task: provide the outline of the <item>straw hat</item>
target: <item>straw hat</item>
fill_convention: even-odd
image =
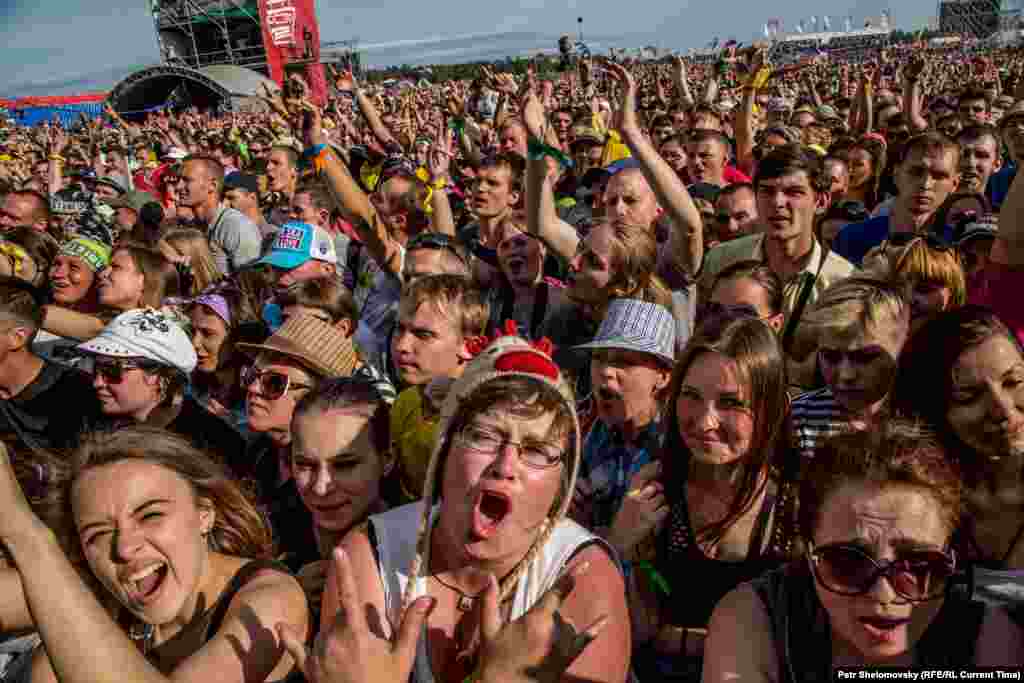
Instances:
[[[300,315],[291,317],[262,344],[242,343],[237,344],[237,348],[246,354],[255,356],[261,351],[274,352],[295,360],[324,377],[350,376],[357,367],[358,357],[351,339],[331,325],[312,316]]]

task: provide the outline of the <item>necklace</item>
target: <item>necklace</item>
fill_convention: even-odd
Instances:
[[[457,606],[460,611],[467,612],[472,610],[476,600],[484,592],[482,591],[476,595],[469,595],[457,587],[443,580],[438,573],[430,576],[432,576],[438,583],[459,595]]]

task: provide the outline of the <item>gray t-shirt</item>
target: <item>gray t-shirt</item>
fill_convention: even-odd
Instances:
[[[208,238],[213,256],[217,266],[222,274],[229,275],[244,265],[256,260],[260,257],[262,240],[259,228],[242,213],[234,209],[221,207],[211,222],[208,232]]]

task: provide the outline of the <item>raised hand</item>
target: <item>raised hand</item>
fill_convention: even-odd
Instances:
[[[579,632],[574,625],[560,614],[559,609],[574,589],[576,578],[586,571],[589,563],[583,563],[573,571],[563,576],[546,592],[532,609],[515,621],[504,623],[500,610],[500,590],[493,574],[481,600],[481,680],[508,683],[557,683],[565,672],[607,624],[607,617],[603,616]]]
[[[532,138],[543,141],[546,130],[546,120],[544,108],[533,89],[527,91],[521,103],[522,117],[528,133]]]
[[[422,597],[413,602],[403,617],[394,640],[383,639],[371,632],[364,609],[364,602],[356,586],[350,562],[344,550],[339,547],[333,551],[331,560],[339,594],[339,610],[330,626],[319,633],[311,651],[306,649],[303,637],[291,625],[279,624],[278,630],[282,643],[309,683],[376,683],[382,681],[408,681],[415,659],[417,642],[422,628],[435,602],[430,598]]]
[[[609,62],[606,67],[611,78],[619,84],[621,96],[619,111],[621,118],[621,125],[622,129],[631,128],[640,129],[636,114],[636,101],[637,89],[636,82],[630,72],[620,64]]]
[[[658,479],[661,469],[660,462],[652,462],[641,468],[631,479],[629,489],[614,517],[608,536],[608,541],[623,557],[630,558],[633,549],[663,523],[669,512],[663,485]]]
[[[679,82],[684,82],[687,78],[687,67],[685,62],[681,56],[674,56],[673,61],[674,77]]]

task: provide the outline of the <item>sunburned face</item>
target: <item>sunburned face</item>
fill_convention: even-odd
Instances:
[[[442,475],[442,525],[449,542],[469,560],[500,561],[522,556],[535,541],[543,523],[554,506],[566,465],[563,461],[544,468],[531,467],[520,457],[523,449],[560,455],[567,447],[567,437],[553,438],[552,430],[556,417],[552,411],[532,418],[517,415],[506,406],[497,405],[473,418],[461,437],[453,437]],[[495,453],[482,446],[488,438],[502,442]]]
[[[209,506],[199,504],[187,482],[169,469],[139,460],[127,459],[90,469],[80,476],[72,487],[72,507],[79,541],[90,570],[110,594],[140,620],[157,626],[184,619],[194,612],[198,598],[208,579],[210,554],[205,536],[213,527],[214,513]]]

